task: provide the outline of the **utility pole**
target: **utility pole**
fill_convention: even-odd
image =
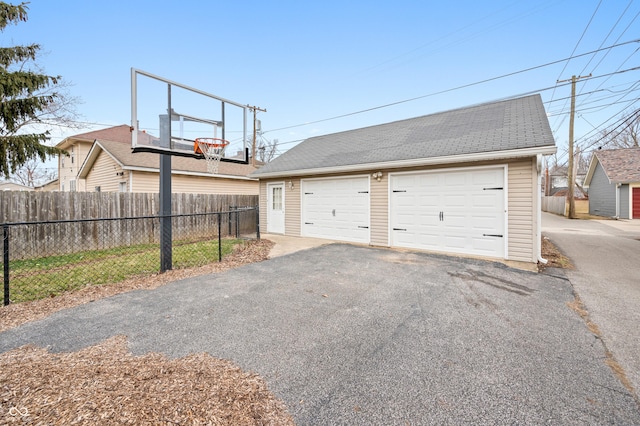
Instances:
[[[267,112],[267,109],[262,109],[256,106],[251,106],[247,105],[247,107],[253,111],[253,130],[252,155],[252,161],[251,163],[254,168],[256,165],[256,149],[257,129],[257,111],[263,112]]]
[[[590,78],[591,74],[587,76],[577,76],[573,75],[571,79],[563,80],[558,80],[557,83],[561,83],[571,81],[571,106],[569,130],[569,142],[568,162],[569,160],[568,169],[568,193],[569,207],[568,218],[575,219],[575,204],[574,191],[575,187],[574,164],[574,127],[575,105],[575,88],[577,79]]]

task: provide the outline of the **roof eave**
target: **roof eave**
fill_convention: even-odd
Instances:
[[[457,163],[486,161],[508,159],[527,157],[533,157],[539,155],[551,155],[556,153],[557,149],[555,145],[548,146],[500,151],[492,151],[484,153],[478,153],[414,159],[349,165],[308,169],[302,169],[261,173],[254,173],[253,176],[259,179],[306,175],[328,174],[356,172],[373,169],[393,169],[437,165]]]
[[[236,175],[220,174],[212,175],[211,173],[205,172],[189,171],[172,169],[171,174],[174,175],[199,176],[204,177],[214,177],[218,178],[227,179],[249,181],[258,181],[258,178],[254,178],[246,176]],[[148,167],[134,166],[130,166],[124,165],[121,169],[128,171],[134,171],[152,173],[159,173],[159,168]]]

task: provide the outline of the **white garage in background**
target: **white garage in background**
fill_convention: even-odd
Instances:
[[[369,205],[369,176],[356,176],[342,178],[320,179],[305,179],[301,181],[301,220],[301,236],[331,239],[353,242],[369,243]]]
[[[541,96],[533,95],[488,103],[326,135],[310,137],[251,174],[260,180],[260,223],[266,222],[269,230],[272,220],[288,236],[314,237],[362,243],[373,246],[405,248],[536,264],[541,258],[541,157],[557,152]],[[284,183],[284,225],[279,216],[269,215],[269,194],[278,182]]]
[[[506,231],[506,192],[505,183],[506,167],[485,167],[440,171],[397,173],[390,174],[390,246],[401,247],[501,258],[505,257]]]

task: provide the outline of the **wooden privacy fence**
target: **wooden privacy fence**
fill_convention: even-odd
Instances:
[[[548,196],[542,196],[542,211],[553,213],[564,216],[568,216],[568,201],[566,197]],[[575,200],[574,204],[576,213],[581,214],[589,214],[589,200]]]
[[[159,208],[159,195],[155,193],[59,192],[0,191],[0,223],[42,222],[46,221],[115,218],[154,216],[158,214]],[[173,194],[172,194],[172,215],[179,215],[227,211],[236,206],[258,206],[258,195]]]
[[[566,210],[566,197],[544,196],[542,198],[542,211],[553,213],[560,215],[565,216]]]
[[[63,193],[11,192],[0,192],[0,223],[10,224],[10,240],[14,246],[21,246],[22,250],[12,250],[12,259],[24,259],[142,244],[154,244],[160,241],[160,229],[158,217],[159,194],[103,193]],[[258,206],[258,195],[172,194],[172,240],[177,241],[193,241],[216,237],[219,226],[223,235],[256,233],[257,218],[255,210],[234,213],[237,208]]]

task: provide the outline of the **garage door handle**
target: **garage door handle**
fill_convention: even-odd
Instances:
[[[369,228],[368,226],[358,226],[358,228],[366,229],[370,229]]]
[[[483,188],[483,190],[502,190],[505,188],[501,187],[491,187],[487,188]]]
[[[336,210],[334,209],[333,209],[332,214],[335,218],[336,212]]]
[[[315,223],[309,222],[305,222],[305,225],[312,225]]]
[[[407,229],[401,228],[393,228],[394,231],[407,231]]]
[[[504,235],[496,234],[483,234],[483,236],[490,237],[498,237],[502,238],[503,236]]]

